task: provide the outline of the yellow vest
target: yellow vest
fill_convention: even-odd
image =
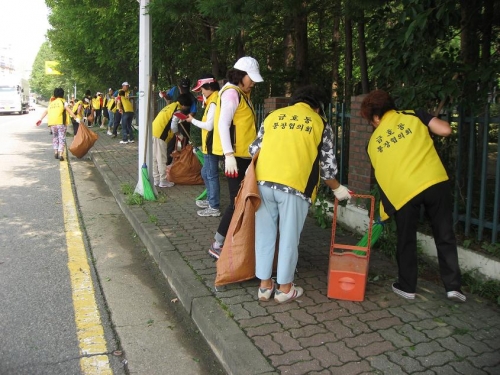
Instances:
[[[418,194],[436,184],[448,180],[448,176],[434,146],[433,141],[429,134],[429,128],[422,123],[411,111],[398,111],[392,110],[384,114],[379,126],[375,129],[368,143],[368,153],[375,172],[375,176],[378,184],[394,208],[398,210]],[[388,217],[381,201],[380,208],[381,219],[385,221]]]
[[[82,119],[83,117],[83,113],[82,115],[83,109],[83,103],[80,99],[80,101],[76,102],[72,109],[72,110],[75,114],[77,118]],[[82,108],[79,113],[78,111],[78,108],[81,104],[82,106]]]
[[[92,101],[92,105],[94,109],[99,110],[101,108],[100,105],[100,99],[98,96],[97,98],[93,98]]]
[[[209,152],[207,145],[207,140],[210,145],[211,141],[213,144],[213,137],[214,131],[209,131],[205,129],[201,129],[202,147],[202,151],[204,154],[208,154]],[[212,103],[215,103],[217,106],[218,95],[219,97],[219,92],[215,91],[208,97],[206,102],[205,105],[205,109],[204,114],[201,121],[206,122],[209,109]],[[215,122],[214,120],[214,124],[215,126]]]
[[[173,133],[168,125],[170,125],[173,115],[175,111],[179,110],[180,106],[179,102],[174,102],[164,107],[158,114],[153,121],[152,126],[152,135],[157,138],[162,139],[166,142],[170,141],[173,137]]]
[[[115,99],[113,98],[107,100],[107,109],[112,111],[114,114],[116,111]]]
[[[67,125],[67,118],[65,122],[63,119],[63,113],[65,112],[64,103],[64,99],[60,98],[56,98],[48,104],[48,126],[63,125]],[[64,117],[70,117],[68,115]]]
[[[306,103],[298,103],[292,106],[277,109],[267,116],[264,122],[264,133],[256,169],[256,177],[258,181],[266,181],[281,184],[298,190],[314,202],[319,184],[320,174],[320,168],[319,163],[324,127],[323,119]]]
[[[250,158],[251,156],[248,150],[249,146],[254,140],[256,137],[256,120],[254,108],[248,96],[237,86],[230,84],[222,88],[217,99],[217,106],[214,119],[214,127],[212,151],[214,155],[223,155],[223,151],[218,126],[221,108],[221,96],[224,91],[228,89],[234,89],[238,92],[239,98],[239,104],[234,115],[230,129],[231,141],[233,145],[234,155],[238,157]]]
[[[128,100],[128,96],[120,96],[121,103],[123,111],[126,112],[133,112],[133,106],[129,99]]]

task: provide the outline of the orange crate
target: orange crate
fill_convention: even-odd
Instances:
[[[335,199],[334,207],[330,253],[327,296],[330,298],[353,301],[363,301],[364,299],[368,273],[370,249],[373,222],[375,198],[370,195],[364,195],[352,194],[352,198],[367,198],[371,200],[370,214],[368,230],[368,242],[367,246],[362,246],[339,244],[335,242],[338,206],[338,200]],[[354,252],[357,250],[365,251],[365,255],[360,255]]]

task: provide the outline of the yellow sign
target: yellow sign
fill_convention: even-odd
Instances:
[[[45,61],[45,74],[54,75],[61,75],[62,73],[55,68],[59,65],[59,62],[57,61]]]

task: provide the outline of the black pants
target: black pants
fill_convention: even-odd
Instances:
[[[251,162],[250,158],[246,159],[244,158],[236,157],[237,166],[238,170],[238,177],[235,178],[227,177],[228,185],[229,192],[230,202],[225,211],[220,222],[217,232],[221,235],[225,237],[227,233],[235,208],[234,204],[236,196],[239,190],[241,182],[245,176],[245,173]]]
[[[115,136],[117,136],[117,130],[121,120],[122,114],[117,110],[114,115],[114,121],[112,134]]]
[[[173,159],[171,155],[175,149],[175,145],[176,137],[174,136],[167,144],[167,165],[171,164]],[[183,123],[182,121],[182,125],[186,131],[185,133],[184,131],[180,125],[179,126],[180,135],[181,133],[185,138],[189,139],[190,129],[190,123],[184,121]]]
[[[72,118],[73,133],[75,137],[78,131],[79,125],[79,123],[73,119]]]
[[[420,207],[422,203],[430,220],[438,257],[440,274],[446,291],[461,290],[461,274],[458,262],[456,239],[453,227],[451,194],[449,182],[445,181],[429,187],[411,200],[395,213],[395,217],[397,228],[397,257],[399,282],[403,291],[414,293],[416,289],[418,272],[417,257],[417,229],[420,213]]]
[[[95,117],[94,121],[96,125],[101,125],[102,117],[101,119],[102,110],[100,109],[95,109]]]

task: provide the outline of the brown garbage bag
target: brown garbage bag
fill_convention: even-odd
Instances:
[[[166,171],[168,181],[181,185],[196,185],[205,184],[201,176],[201,165],[197,157],[193,151],[193,147],[191,144],[187,144],[181,151],[173,151],[172,156],[173,160],[171,165],[167,166]]]
[[[256,153],[247,171],[238,193],[235,199],[235,210],[233,214],[220,257],[217,262],[217,271],[215,285],[218,286],[239,282],[251,279],[255,277],[255,213],[260,205],[261,201],[257,185],[255,173],[255,165],[258,155]]]
[[[87,127],[83,122],[78,128],[78,131],[72,142],[71,146],[69,147],[69,151],[78,158],[81,158],[87,154],[87,153],[97,140],[98,139],[98,135]]]

